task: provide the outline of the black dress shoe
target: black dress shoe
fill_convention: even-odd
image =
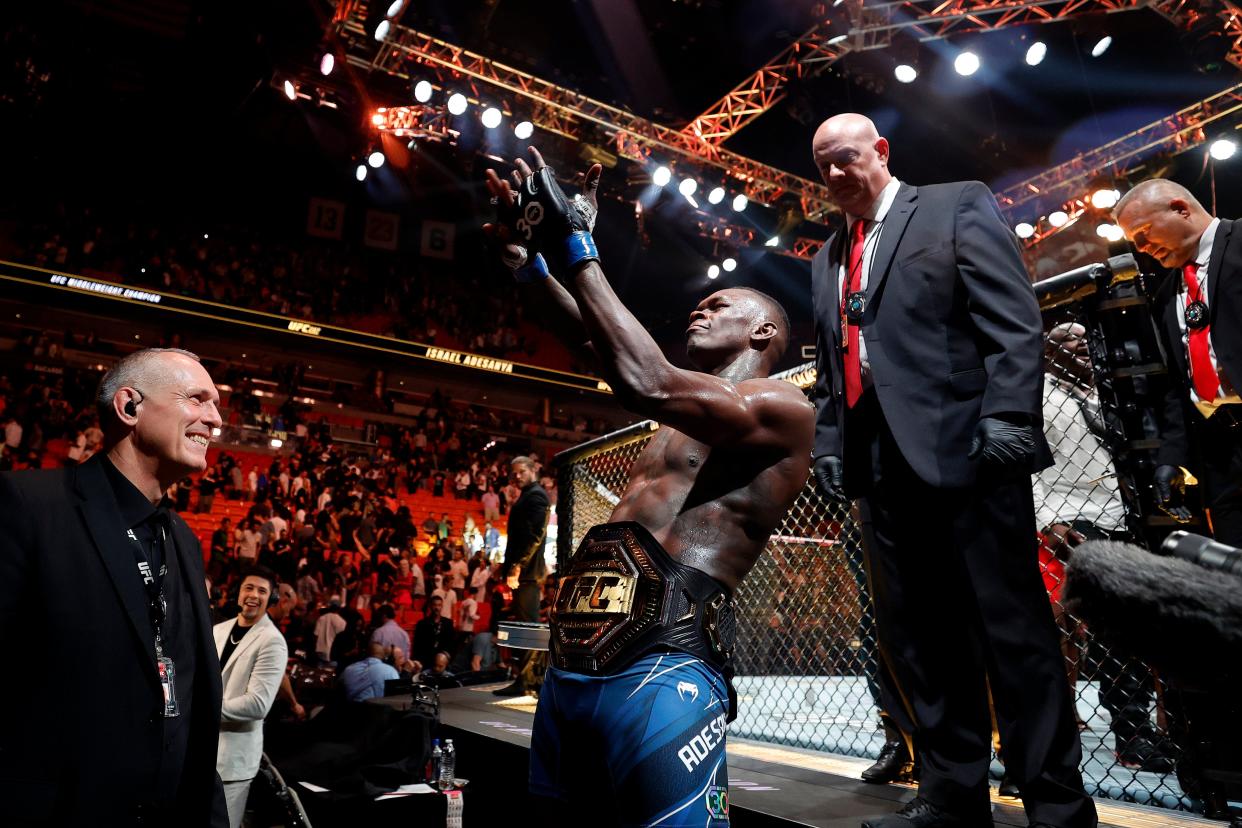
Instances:
[[[1018,799],[1021,797],[1020,790],[1016,782],[1012,778],[1006,770],[999,786],[998,794],[1001,799]]]
[[[867,819],[862,824],[862,828],[994,828],[991,816],[969,819],[946,811],[917,796],[894,814]]]
[[[1117,754],[1118,761],[1128,768],[1161,774],[1168,774],[1173,772],[1175,768],[1175,763],[1173,758],[1162,750],[1157,744],[1146,738],[1138,737],[1130,740],[1125,749]]]
[[[508,686],[491,691],[494,695],[501,696],[514,697],[526,695],[527,691],[527,684],[519,678]]]
[[[913,764],[904,740],[890,740],[885,743],[876,762],[860,774],[862,781],[873,784],[887,784],[896,781],[911,781],[913,774]]]

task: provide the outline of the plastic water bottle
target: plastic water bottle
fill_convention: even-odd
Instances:
[[[443,753],[440,746],[440,740],[435,737],[427,769],[426,781],[434,786],[438,786],[440,777],[443,757]]]
[[[439,790],[452,790],[455,786],[455,750],[452,739],[445,739],[439,771]]]

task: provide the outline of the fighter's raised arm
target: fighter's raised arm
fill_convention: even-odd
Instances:
[[[520,234],[529,231],[527,254],[533,260],[546,252],[566,275],[567,294],[562,295],[550,284],[549,294],[566,314],[576,313],[614,391],[626,409],[672,427],[708,445],[789,446],[811,410],[800,392],[789,384],[756,377],[754,369],[765,360],[765,352],[781,354],[788,342],[788,323],[780,306],[764,294],[748,290],[723,290],[705,298],[689,316],[687,350],[695,365],[714,367],[711,373],[681,369],[670,363],[644,326],[618,298],[605,276],[589,234],[593,223],[598,166],[585,176],[587,194],[568,199],[538,151],[530,147],[535,170],[518,158],[515,179],[521,213],[514,226]],[[488,180],[498,198],[506,198],[512,191],[492,172]]]

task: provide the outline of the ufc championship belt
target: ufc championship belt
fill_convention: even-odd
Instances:
[[[614,674],[644,654],[663,650],[678,651],[699,657],[731,677],[736,621],[732,596],[724,586],[702,571],[675,561],[644,527],[630,521],[596,525],[588,533],[571,559],[557,593],[550,620],[550,659],[556,668],[592,675]]]

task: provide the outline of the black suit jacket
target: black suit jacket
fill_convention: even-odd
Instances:
[[[8,666],[0,693],[0,822],[11,825],[130,825],[133,804],[151,800],[156,763],[162,751],[162,694],[158,680],[146,597],[106,473],[98,458],[71,469],[0,474],[0,652]],[[173,824],[189,826],[228,825],[221,784],[215,769],[222,692],[219,666],[212,638],[199,542],[180,517],[173,514],[172,524],[180,571],[191,595],[197,663],[188,748]]]
[[[1160,421],[1162,445],[1157,454],[1157,463],[1188,467],[1201,478],[1211,501],[1242,486],[1238,469],[1232,467],[1234,451],[1216,450],[1204,444],[1205,451],[1195,451],[1204,441],[1200,433],[1208,423],[1190,402],[1190,377],[1188,361],[1178,322],[1177,296],[1183,283],[1180,271],[1173,271],[1155,294],[1159,326],[1171,378]],[[1217,229],[1208,263],[1207,293],[1212,344],[1219,364],[1237,389],[1242,383],[1242,220],[1222,220]]]
[[[1043,335],[1039,310],[1019,249],[988,188],[978,181],[917,187],[901,185],[882,227],[868,279],[862,330],[875,389],[883,414],[907,463],[924,482],[937,487],[962,487],[974,483],[978,463],[967,459],[974,431],[980,417],[1005,413],[1023,414],[1039,427],[1034,472],[1051,465],[1051,455],[1042,434]],[[813,303],[817,327],[817,420],[814,456],[844,455],[844,391],[838,268],[845,253],[845,233],[838,233],[817,253],[812,266]],[[847,488],[856,488],[846,467]]]
[[[537,482],[527,485],[509,511],[507,530],[507,542],[504,560],[506,574],[513,563],[521,565],[520,581],[528,582],[540,580],[546,573],[546,565],[542,554],[546,533],[550,502],[547,492]]]

